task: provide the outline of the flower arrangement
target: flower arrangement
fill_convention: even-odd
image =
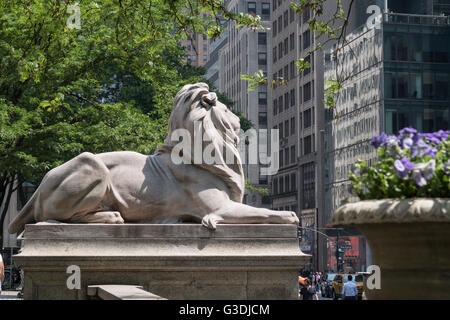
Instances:
[[[372,146],[378,150],[378,161],[371,167],[364,161],[360,160],[356,163],[354,172],[348,175],[353,185],[353,191],[361,200],[395,198],[403,199],[420,197],[445,198],[450,198],[450,131],[440,131],[433,133],[419,133],[415,128],[405,128],[400,131],[398,136],[382,134],[374,137],[371,142]]]

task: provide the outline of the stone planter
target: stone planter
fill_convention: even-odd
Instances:
[[[381,289],[366,290],[367,299],[450,299],[450,199],[407,199],[403,200],[387,199],[383,200],[362,201],[344,205],[336,210],[331,221],[334,226],[357,229],[361,231],[366,238],[372,251],[372,264],[380,266],[381,272]]]

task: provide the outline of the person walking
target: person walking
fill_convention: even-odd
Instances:
[[[311,286],[311,283],[309,279],[306,279],[305,282],[305,286],[301,289],[299,299],[302,300],[314,300],[318,300],[318,296],[313,286]]]
[[[342,290],[342,294],[343,300],[357,300],[357,297],[358,293],[356,284],[351,280],[353,279],[352,275],[348,275],[348,280],[344,285]]]
[[[5,275],[4,272],[4,265],[1,253],[0,255],[0,296],[2,293],[2,284],[4,280]]]

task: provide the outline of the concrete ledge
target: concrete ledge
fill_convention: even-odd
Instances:
[[[172,225],[152,224],[127,224],[121,225],[40,223],[33,225],[27,225],[22,238],[23,247],[14,260],[25,272],[25,299],[88,299],[88,287],[95,285],[124,285],[135,284],[156,295],[169,299],[298,299],[298,272],[311,258],[299,250],[296,225],[218,225],[217,231],[211,231],[198,224],[176,224]],[[68,290],[66,283],[71,274],[67,274],[67,268],[72,265],[79,266],[81,273],[80,277],[81,285],[79,290]]]
[[[119,285],[97,285],[95,286],[88,286],[87,295],[91,297],[98,298],[102,300],[168,300],[153,294],[144,290],[143,290],[141,286]]]

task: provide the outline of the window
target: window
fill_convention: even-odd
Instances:
[[[275,11],[277,7],[277,1],[279,0],[273,0],[272,3],[272,11]]]
[[[278,194],[278,179],[276,178],[273,179],[273,184],[272,188],[273,192],[274,195]]]
[[[302,202],[303,209],[310,209],[315,208],[315,163],[309,163],[302,166],[303,179],[302,184],[303,204]]]
[[[295,89],[291,89],[290,94],[290,105],[293,106],[295,105],[295,98],[296,96]]]
[[[287,93],[285,93],[284,98],[285,102],[284,100],[284,108],[286,111],[289,107],[290,100],[289,99],[289,92]]]
[[[299,46],[299,52],[303,51],[302,50],[302,38],[300,34],[299,36],[298,44]]]
[[[279,182],[280,194],[284,193],[284,177],[280,177]],[[282,159],[283,157],[283,152],[280,152],[280,155]],[[280,166],[282,166],[281,161],[280,162]]]
[[[207,41],[207,35],[203,34],[202,37],[203,41]]]
[[[277,49],[275,46],[273,49],[273,62],[274,64],[277,60]]]
[[[254,15],[256,15],[256,2],[248,2],[248,13]]]
[[[278,22],[274,21],[272,27],[272,36],[275,37],[277,33],[277,23]]]
[[[258,104],[263,105],[267,105],[267,93],[265,92],[258,92]]]
[[[289,135],[289,122],[287,119],[284,123],[285,132],[284,135],[286,137],[290,136]],[[287,157],[285,160],[288,161]]]
[[[309,9],[307,9],[303,11],[303,23],[307,23],[309,21],[310,17],[310,13]]]
[[[197,56],[195,55],[192,56],[192,61],[195,62],[197,61]]]
[[[279,16],[278,21],[278,32],[281,32],[283,27],[282,25],[282,21],[283,17],[281,16]]]
[[[203,51],[206,52],[207,50],[207,44],[203,44]]]
[[[303,86],[303,101],[306,102],[310,100],[311,98],[311,82],[309,82]]]
[[[283,111],[283,96],[281,95],[278,99],[279,114],[280,113]]]
[[[284,166],[284,154],[281,150],[279,153],[279,166],[282,167]],[[283,178],[282,176],[280,179],[280,193],[284,193]]]
[[[295,117],[293,117],[290,119],[291,135],[295,135],[296,132],[295,131],[296,127],[295,129],[296,126]]]
[[[310,135],[304,138],[304,154],[306,155],[312,153],[312,136]]]
[[[289,67],[287,64],[284,68],[284,79],[287,80],[289,79]]]
[[[292,61],[290,64],[290,79],[294,79],[295,77],[295,61]]]
[[[207,62],[207,55],[203,55],[203,62]]]
[[[289,38],[290,44],[290,51],[292,51],[295,47],[295,40],[294,33],[292,33]]]
[[[278,110],[277,110],[278,108],[277,101],[278,103],[277,99],[274,99],[273,102],[273,115],[275,116],[277,114]]]
[[[258,65],[266,65],[267,63],[267,54],[265,53],[258,53]]]
[[[262,9],[261,13],[263,17],[264,18],[269,18],[270,16],[270,3],[262,3]]]
[[[285,29],[287,27],[289,22],[288,17],[288,11],[287,9],[284,13],[284,18],[283,16],[284,21],[284,25]]]
[[[290,22],[293,22],[295,18],[295,11],[291,8],[289,9],[290,15]]]
[[[310,30],[308,30],[303,33],[303,50],[305,50],[309,47],[311,43],[311,39]]]
[[[282,139],[283,137],[284,132],[283,123],[280,123],[279,126],[279,138]],[[281,166],[281,162],[280,160],[280,164]],[[280,154],[282,153],[281,151]]]
[[[284,54],[287,54],[288,52],[288,38],[285,38],[284,43]]]
[[[304,127],[305,129],[311,127],[312,123],[311,112],[311,108],[305,111],[304,112]]]
[[[267,127],[267,112],[259,112],[258,123],[259,121],[259,128],[266,129]]]
[[[311,72],[311,68],[305,68],[303,72],[304,77],[305,76],[307,75]],[[311,64],[311,55],[307,55],[309,56],[305,57],[304,61],[310,64]]]
[[[293,164],[297,161],[296,160],[295,145],[291,146],[291,164]],[[291,188],[294,190],[295,190],[295,188]],[[292,177],[291,175],[291,179],[292,181]]]
[[[259,32],[258,35],[258,45],[267,45],[267,37],[266,33],[262,32]]]
[[[292,192],[297,190],[296,185],[296,175],[295,173],[291,173],[290,178],[291,186],[291,190]],[[296,147],[293,147],[295,146],[291,147],[291,160],[292,158],[292,149]],[[294,209],[293,211],[295,211]]]
[[[290,186],[289,175],[286,175],[285,178],[285,192],[290,192]],[[288,151],[288,149],[285,150]],[[288,208],[285,209],[288,210]]]
[[[278,55],[279,59],[281,59],[283,55],[283,44],[280,42],[278,45]]]
[[[284,157],[285,165],[289,165],[289,148],[286,148],[284,151],[284,155],[285,153]],[[288,182],[286,185],[286,190],[288,193]],[[285,181],[287,178],[289,177],[285,177]]]

